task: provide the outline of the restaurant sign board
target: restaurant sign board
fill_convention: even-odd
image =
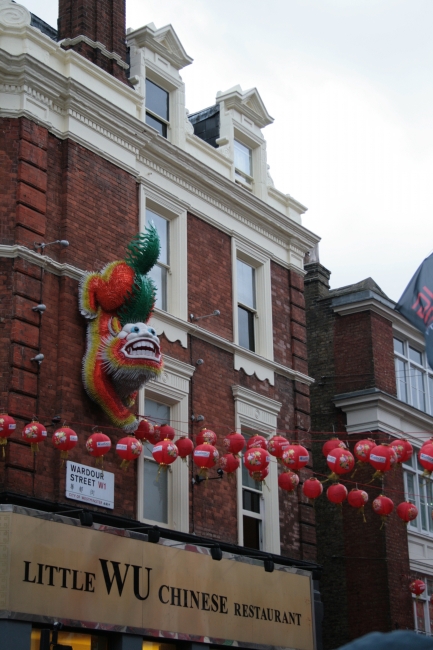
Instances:
[[[118,529],[103,530],[87,529],[61,522],[4,511],[0,515],[1,540],[0,557],[0,588],[1,609],[35,618],[44,617],[112,629],[116,626],[146,635],[199,640],[221,644],[277,646],[302,650],[314,650],[311,578],[309,574],[276,570],[269,574],[262,567],[228,559],[216,561],[207,554],[197,552],[197,547],[182,549],[123,536]]]

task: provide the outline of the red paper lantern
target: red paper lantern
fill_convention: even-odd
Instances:
[[[364,507],[368,500],[368,495],[365,491],[354,488],[349,492],[347,497],[349,505],[359,510],[360,513],[362,514],[364,523],[366,523],[364,512]]]
[[[408,522],[412,521],[416,518],[418,514],[418,510],[416,506],[408,501],[400,503],[397,507],[396,511],[398,516],[407,524]]]
[[[153,435],[154,429],[154,424],[143,418],[139,423],[138,427],[134,433],[135,437],[140,440],[148,440],[148,434]]]
[[[52,442],[53,446],[61,451],[61,459],[63,460],[68,457],[68,452],[75,447],[78,441],[78,436],[73,430],[68,427],[62,427],[54,432],[52,438]]]
[[[426,445],[430,443],[433,443],[433,437],[423,443],[421,446],[421,449]]]
[[[38,443],[43,441],[47,435],[47,431],[43,425],[36,421],[33,421],[24,428],[22,433],[22,437],[26,442],[30,442],[31,446],[31,450],[34,454],[39,451]]]
[[[347,497],[348,492],[345,486],[339,483],[335,483],[328,488],[326,495],[329,501],[337,505],[342,503]]]
[[[278,477],[278,484],[280,488],[284,490],[289,492],[293,492],[297,487],[299,483],[299,476],[295,473],[289,470],[289,471],[281,473]]]
[[[277,436],[272,437],[268,442],[268,452],[273,456],[279,459],[281,459],[283,452],[288,448],[290,444],[288,440],[282,436]]]
[[[239,454],[243,449],[245,445],[245,440],[244,436],[240,433],[236,432],[232,432],[224,438],[223,443],[225,449],[228,453],[235,454]]]
[[[198,466],[200,470],[199,474],[207,477],[207,473],[210,468],[214,467],[217,462],[219,458],[219,454],[216,448],[212,445],[208,443],[203,443],[195,448],[193,452],[193,460],[194,464]]]
[[[220,457],[219,461],[220,467],[226,473],[230,474],[234,472],[239,468],[240,464],[240,458],[232,453],[228,453]]]
[[[397,461],[397,455],[393,447],[382,444],[374,447],[370,453],[369,462],[376,471],[373,476],[373,479],[382,477],[384,473],[390,471],[395,465]]]
[[[420,463],[424,469],[423,475],[430,476],[433,470],[433,442],[428,442],[423,445],[418,454],[418,458]]]
[[[335,437],[334,437],[329,440],[325,442],[322,448],[322,452],[325,457],[326,458],[331,451],[336,448],[346,449],[347,448],[346,444],[342,441]]]
[[[178,449],[175,443],[170,440],[166,439],[159,442],[154,446],[152,450],[152,454],[155,460],[160,466],[165,467],[173,463],[177,459],[178,455]]]
[[[155,445],[163,439],[163,438],[161,434],[161,426],[157,424],[154,424],[152,429],[151,427],[146,437],[147,441],[151,443],[153,445]]]
[[[251,448],[246,451],[244,455],[244,462],[245,466],[249,472],[258,472],[268,466],[270,461],[270,457],[268,454],[268,452],[260,447],[255,448]]]
[[[392,500],[384,495],[380,495],[372,502],[372,506],[373,510],[376,514],[380,515],[382,519],[382,524],[381,529],[383,526],[387,516],[391,514],[394,508],[394,504]]]
[[[409,591],[417,597],[423,593],[424,593],[425,589],[426,589],[426,585],[422,580],[416,579],[409,584]]]
[[[376,445],[375,441],[371,439],[362,439],[355,444],[354,449],[354,455],[360,464],[368,462],[370,455],[371,451]]]
[[[314,477],[310,477],[312,478],[306,480],[302,486],[302,490],[305,496],[310,499],[316,499],[322,494],[323,490],[323,486],[319,480]]]
[[[160,433],[160,439],[164,440],[168,439],[169,440],[174,440],[175,436],[176,433],[174,428],[167,424],[162,424],[159,429]]]
[[[283,451],[281,458],[283,464],[291,470],[297,471],[308,464],[309,460],[309,455],[308,451],[304,447],[297,443],[294,443],[289,445],[287,449]]]
[[[368,501],[368,494],[364,491],[359,489],[353,488],[348,494],[348,501],[349,505],[357,509],[362,509]]]
[[[109,437],[101,432],[96,432],[91,434],[86,442],[86,448],[90,455],[96,458],[96,465],[102,467],[103,465],[103,456],[109,452],[111,448],[111,441]]]
[[[178,449],[178,454],[181,459],[186,463],[186,457],[192,453],[194,446],[192,440],[185,436],[180,437],[175,443]]]
[[[334,448],[328,455],[326,459],[328,466],[331,470],[332,474],[328,477],[332,480],[337,480],[339,476],[349,473],[353,469],[355,461],[353,456],[348,449]]]
[[[264,482],[269,473],[269,466],[267,466],[260,470],[256,470],[252,471],[249,472],[250,477],[257,482]]]
[[[215,446],[217,442],[217,437],[216,433],[209,429],[205,427],[200,430],[197,436],[196,441],[197,446],[207,443],[211,445]]]
[[[410,442],[406,439],[397,440],[393,441],[390,445],[395,451],[397,456],[397,463],[401,464],[401,463],[405,462],[410,459],[413,453],[413,448]]]
[[[255,434],[248,439],[247,438],[246,445],[247,449],[254,448],[261,448],[265,450],[267,450],[268,443],[266,439],[262,436],[258,434]]]
[[[137,439],[133,436],[126,436],[118,441],[116,445],[116,452],[122,460],[121,465],[121,469],[126,469],[129,465],[130,461],[135,460],[139,457],[142,451],[142,445],[141,441]]]
[[[5,455],[5,451],[4,447],[7,443],[7,438],[10,437],[16,428],[16,424],[14,419],[10,416],[6,414],[0,414],[0,444],[2,447],[2,452],[3,458]]]

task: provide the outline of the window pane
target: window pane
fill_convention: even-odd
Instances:
[[[144,460],[144,495],[143,518],[163,523],[168,523],[168,474],[166,470],[161,470],[158,474],[159,466],[156,462],[148,460]]]
[[[170,424],[170,408],[168,405],[154,401],[154,400],[146,398],[145,401],[145,415],[147,419],[156,424]]]
[[[425,602],[417,600],[419,601],[415,601],[416,623],[416,629],[419,631],[425,632],[425,624],[424,603]]]
[[[404,353],[404,343],[398,339],[394,338],[394,351],[403,355]]]
[[[247,516],[243,516],[243,536],[244,538],[243,543],[246,547],[255,549],[260,550],[261,546],[261,520],[253,518]]]
[[[420,365],[422,365],[422,356],[420,352],[411,347],[409,347],[409,355],[410,359]]]
[[[75,650],[107,650],[107,638],[102,636],[96,635],[84,634],[72,632],[64,632],[60,631],[58,634],[58,644],[71,647]],[[34,629],[31,631],[30,650],[39,650],[40,646],[40,639],[41,633],[39,629]]]
[[[156,264],[149,272],[149,275],[155,283],[157,289],[156,294],[155,307],[161,309],[165,311],[167,310],[167,269]]]
[[[158,260],[164,264],[169,265],[169,221],[158,214],[146,208],[146,222],[154,225],[158,233],[160,244],[160,254]]]
[[[234,163],[236,169],[251,177],[252,175],[252,152],[248,147],[236,140],[234,140]]]
[[[427,526],[426,507],[427,505],[425,495],[425,487],[426,479],[420,476],[418,477],[420,500],[420,505],[421,525],[423,530],[427,530]]]
[[[241,307],[238,307],[238,331],[239,345],[254,352],[255,349],[254,334],[254,313],[251,312]]]
[[[415,488],[414,475],[410,473],[406,472],[407,492],[406,496],[407,500],[418,508],[415,495]],[[413,528],[418,528],[417,520],[412,520],[414,521],[409,522],[409,526]]]
[[[169,93],[148,79],[146,79],[146,108],[147,108],[157,115],[163,118],[164,120],[169,121]]]
[[[407,390],[407,385],[406,368],[407,364],[403,361],[399,359],[395,359],[396,374],[397,394],[399,400],[406,402],[408,401]]]
[[[167,126],[152,116],[150,114],[146,113],[146,123],[158,131],[159,134],[166,138],[167,136]]]
[[[255,298],[255,269],[249,265],[238,259],[237,262],[237,286],[238,302],[253,309],[256,307]]]
[[[414,407],[425,411],[425,401],[424,380],[423,373],[414,367],[410,365],[411,390],[412,400],[412,404]]]
[[[433,532],[433,522],[432,517],[433,503],[432,484],[430,480],[426,482],[426,487],[427,509],[427,517],[429,524],[429,528],[430,532]]]
[[[260,503],[261,495],[256,492],[252,492],[248,490],[243,490],[243,509],[255,513],[260,514]]]

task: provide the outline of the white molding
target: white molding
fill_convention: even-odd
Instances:
[[[408,528],[408,544],[410,567],[411,571],[417,571],[429,575],[433,575],[433,537],[429,535],[413,531]]]
[[[105,57],[116,61],[117,64],[122,68],[126,70],[129,69],[129,65],[123,61],[121,56],[114,52],[110,52],[105,45],[98,41],[94,41],[86,36],[84,35],[80,35],[73,38],[67,38],[57,42],[65,47],[76,45],[81,42],[85,43],[94,49],[99,49]]]
[[[135,30],[127,30],[127,42],[128,46],[134,45],[139,48],[146,48],[166,59],[177,71],[191,64],[193,60],[186,52],[181,43],[175,31],[170,24],[156,30],[154,23],[151,23]]]
[[[20,245],[0,245],[0,258],[20,258],[32,263],[57,276],[66,276],[78,281],[82,278],[85,272],[78,268],[65,263],[59,263],[48,256],[44,255]],[[35,234],[35,241],[42,238]]]
[[[346,413],[347,421],[346,428],[348,433],[359,433],[377,430],[389,433],[397,436],[402,434],[410,440],[419,445],[419,437],[411,437],[411,433],[431,432],[433,428],[433,417],[400,401],[395,397],[379,391],[351,395],[347,394],[334,396],[334,404]]]
[[[232,392],[235,404],[235,422],[237,431],[241,431],[242,427],[258,431],[267,438],[276,433],[277,425],[277,416],[282,405],[281,403],[244,388],[238,385],[233,385]],[[264,503],[263,536],[263,550],[277,554],[281,553],[278,489],[278,470],[276,462],[270,462],[269,469],[269,474],[266,480],[269,490],[264,486],[262,495]],[[243,519],[242,496],[242,468],[237,469],[238,537],[238,544],[243,546]]]
[[[189,434],[188,428],[189,416],[188,398],[190,387],[190,380],[195,370],[193,366],[181,362],[174,358],[164,355],[164,369],[162,375],[155,381],[150,382],[139,392],[139,410],[142,415],[144,411],[145,396],[168,404],[171,409],[171,419],[176,430],[176,437]],[[160,527],[166,527],[184,532],[189,532],[189,459],[184,463],[179,457],[170,468],[171,472],[169,476],[169,520],[167,524],[156,522]],[[137,517],[139,521],[147,521],[142,517],[143,507],[144,461],[140,458],[138,469],[137,496]]]

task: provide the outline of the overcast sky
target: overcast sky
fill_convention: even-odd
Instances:
[[[433,0],[217,0],[127,0],[127,27],[137,28],[152,21],[159,28],[171,22],[187,53],[194,58],[193,64],[180,72],[186,84],[187,107],[192,112],[213,104],[216,92],[240,84],[244,90],[256,86],[275,123],[263,130],[268,144],[268,162],[276,187],[309,207],[302,223],[321,237],[320,260],[332,272],[331,284],[333,288],[357,282],[371,275],[392,300],[397,300],[422,260],[432,252],[433,175],[433,40],[431,36]],[[21,0],[22,5],[55,27],[57,19],[57,0]]]

